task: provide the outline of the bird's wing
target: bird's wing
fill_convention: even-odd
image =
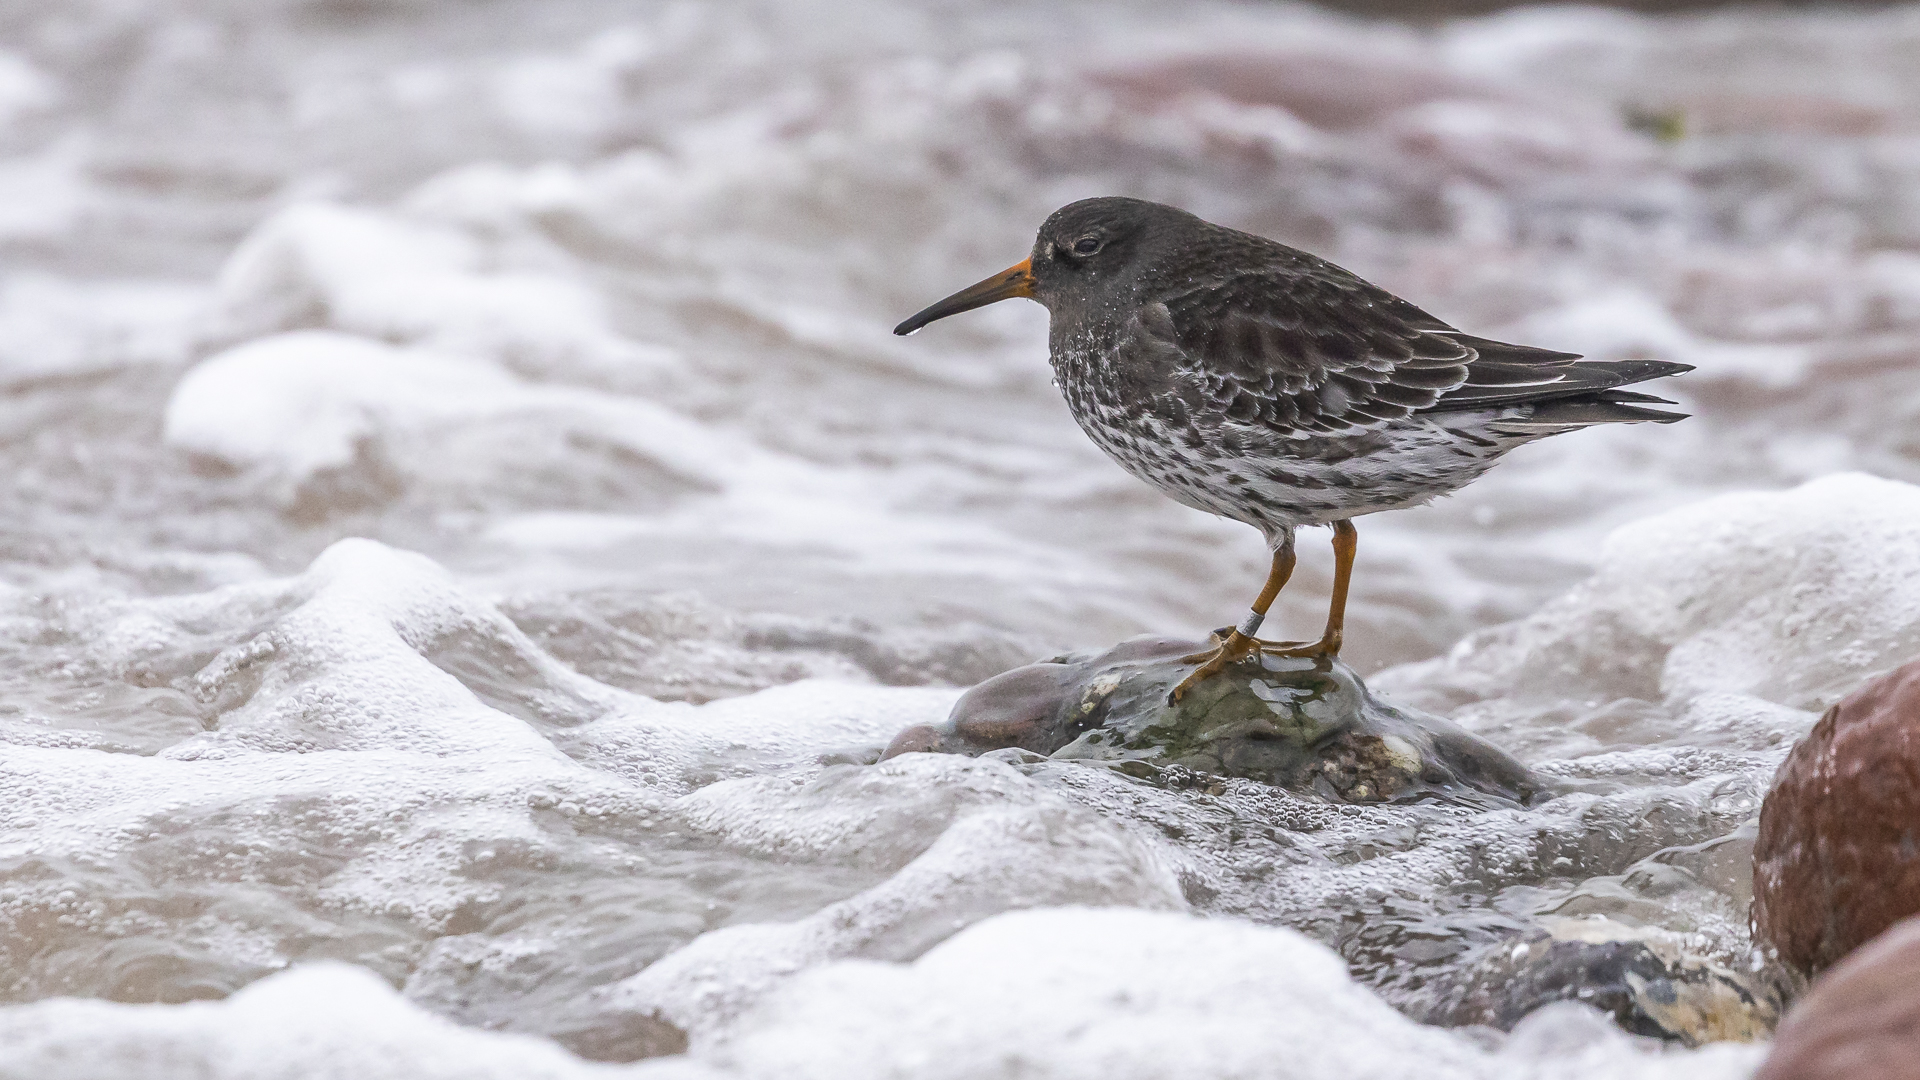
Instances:
[[[1502,408],[1610,392],[1609,402],[1671,403],[1611,389],[1689,370],[1687,365],[1648,360],[1581,362],[1578,355],[1500,342],[1467,334],[1341,268],[1310,255],[1274,245],[1260,264],[1225,277],[1194,274],[1193,285],[1143,309],[1137,334],[1153,342],[1151,353],[1178,360],[1190,402],[1228,420],[1293,434],[1344,434],[1372,429],[1419,412]]]
[[[1194,284],[1146,307],[1140,320],[1143,331],[1176,347],[1186,367],[1185,375],[1211,412],[1232,421],[1290,433],[1349,433],[1374,428],[1432,407],[1447,395],[1477,384],[1478,344],[1422,310],[1338,268],[1299,252],[1296,259]],[[1517,356],[1492,364],[1485,377],[1492,385],[1524,382],[1534,365]],[[1571,362],[1565,354],[1539,353],[1548,364]]]

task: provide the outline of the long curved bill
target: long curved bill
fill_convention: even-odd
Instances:
[[[896,335],[908,335],[936,320],[1002,300],[1017,297],[1032,297],[1034,281],[1031,270],[1031,258],[933,304],[899,324],[893,331]]]

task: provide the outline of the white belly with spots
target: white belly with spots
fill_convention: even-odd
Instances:
[[[1265,432],[1239,432],[1236,439],[1201,437],[1199,446],[1190,446],[1196,433],[1163,430],[1149,418],[1114,422],[1090,415],[1077,417],[1092,441],[1132,473],[1185,505],[1252,525],[1273,538],[1298,526],[1324,524],[1375,512],[1418,505],[1461,488],[1483,474],[1505,452],[1530,440],[1491,433],[1487,426],[1499,413],[1418,416],[1375,431],[1348,436],[1288,439]]]

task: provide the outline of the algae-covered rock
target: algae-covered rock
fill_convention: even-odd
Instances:
[[[1059,658],[1009,671],[975,687],[962,697],[944,725],[910,728],[896,737],[885,756],[922,751],[976,754],[1015,747],[1052,758],[1107,762],[1144,774],[1173,767],[1200,773],[1251,779],[1343,802],[1384,802],[1429,797],[1526,801],[1539,788],[1524,766],[1494,746],[1438,717],[1390,705],[1372,696],[1357,675],[1341,661],[1252,657],[1196,685],[1177,705],[1168,703],[1168,692],[1192,669],[1178,660],[1206,648],[1202,642],[1140,637],[1093,656]]]
[[[1655,928],[1631,926],[1604,918],[1546,919],[1542,926],[1490,951],[1469,968],[1426,991],[1436,1005],[1418,1017],[1426,1022],[1452,1026],[1482,1024],[1509,1030],[1534,1010],[1557,1001],[1576,1001],[1606,1012],[1627,1032],[1697,1046],[1716,1041],[1754,1041],[1771,1035],[1790,987],[1766,972],[1734,969],[1693,953],[1682,936]]]

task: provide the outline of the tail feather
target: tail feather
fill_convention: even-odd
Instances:
[[[1442,395],[1427,411],[1490,413],[1489,430],[1528,439],[1599,424],[1644,422],[1673,423],[1686,415],[1649,407],[1676,403],[1654,395],[1619,388],[1694,370],[1690,364],[1648,359],[1582,361],[1578,355],[1495,341],[1449,330],[1448,334],[1473,351],[1463,383]]]
[[[1647,404],[1675,405],[1677,402],[1650,394],[1632,391],[1620,390],[1612,390],[1604,392],[1608,400],[1619,402],[1629,402]]]
[[[1577,398],[1692,370],[1692,365],[1648,359],[1609,361],[1577,361],[1562,359],[1566,354],[1545,354],[1546,359],[1521,362],[1516,354],[1502,354],[1489,350],[1469,363],[1466,383],[1442,396],[1435,409],[1478,408]]]
[[[1576,397],[1557,399],[1539,403],[1525,416],[1499,419],[1488,425],[1495,432],[1522,437],[1551,434],[1602,424],[1647,422],[1671,423],[1684,419],[1690,415],[1643,407],[1647,403],[1674,404],[1654,396],[1628,391],[1608,390]]]

